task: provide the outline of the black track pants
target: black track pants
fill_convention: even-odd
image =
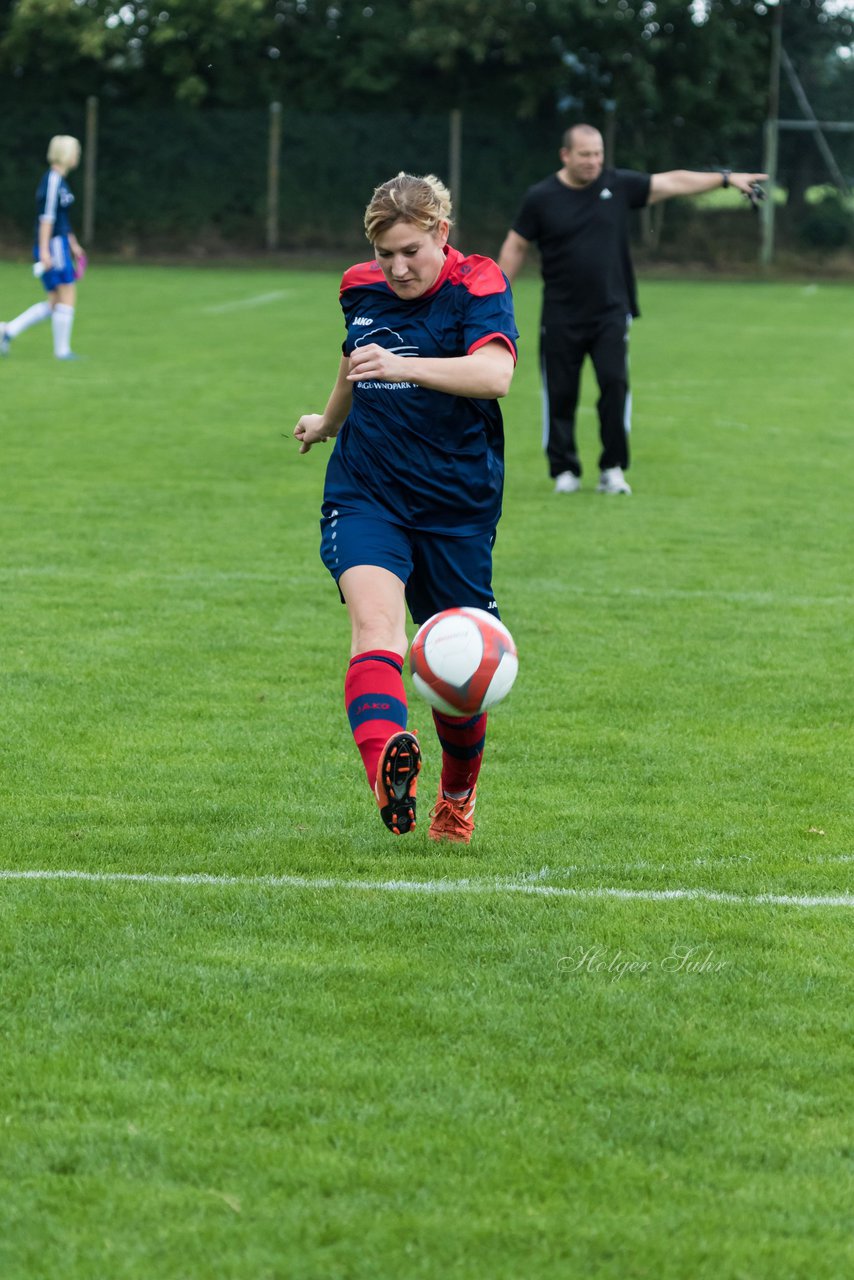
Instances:
[[[628,371],[628,334],[631,317],[617,314],[606,316],[597,324],[581,326],[544,319],[541,331],[541,362],[544,402],[544,445],[552,477],[568,470],[581,476],[582,468],[576,442],[576,414],[583,362],[588,355],[592,360],[600,392],[597,408],[599,417],[601,448],[599,470],[617,466],[627,470],[629,462],[630,397]]]

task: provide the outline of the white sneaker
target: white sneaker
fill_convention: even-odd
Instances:
[[[617,467],[602,470],[597,488],[597,492],[609,494],[622,494],[631,495],[632,491],[625,478],[622,468]]]
[[[4,323],[0,323],[0,355],[5,356],[8,354],[10,347],[11,339],[7,332],[7,325]]]
[[[581,489],[581,483],[580,478],[570,471],[565,471],[557,476],[555,480],[555,493],[574,493]]]

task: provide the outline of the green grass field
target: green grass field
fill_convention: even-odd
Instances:
[[[852,633],[850,381],[854,293],[850,286],[641,282],[644,317],[634,330],[634,497],[597,496],[594,388],[588,374],[582,416],[586,487],[576,496],[554,496],[540,449],[536,279],[518,284],[521,360],[507,407],[508,473],[494,584],[522,660],[516,689],[492,717],[472,846],[432,846],[425,827],[398,841],[379,823],[343,713],[349,626],[317,553],[323,447],[302,458],[289,436],[299,414],[323,406],[337,364],[340,335],[335,273],[94,266],[82,284],[74,344],[86,361],[55,363],[47,325],[20,336],[0,370],[2,715],[0,797],[0,1275],[9,1280],[838,1280],[854,1273],[852,1076]],[[0,263],[0,319],[38,299],[25,266]],[[410,721],[424,741],[423,806],[438,785],[438,755],[428,711],[413,698]]]

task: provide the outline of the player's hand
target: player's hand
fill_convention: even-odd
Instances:
[[[394,382],[406,381],[406,359],[376,344],[367,344],[356,349],[350,354],[347,381],[356,382],[373,378]]]
[[[293,435],[300,443],[300,454],[308,453],[313,444],[327,441],[330,437],[328,430],[324,425],[324,419],[322,414],[308,414],[302,416],[294,429]]]

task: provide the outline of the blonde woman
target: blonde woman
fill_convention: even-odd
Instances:
[[[58,135],[51,139],[47,154],[49,168],[39,184],[36,194],[36,224],[33,254],[35,274],[41,278],[47,297],[6,324],[0,324],[0,355],[8,354],[11,342],[27,329],[50,318],[52,326],[54,354],[57,359],[72,360],[77,358],[71,349],[71,337],[76,305],[76,283],[86,262],[83,251],[71,228],[70,211],[74,197],[66,180],[68,173],[79,165],[81,154],[80,142],[72,136]]]
[[[332,438],[336,440],[327,466],[321,525],[321,555],[348,609],[351,626],[351,658],[345,680],[345,702],[351,729],[383,822],[397,836],[415,828],[417,781],[422,759],[418,739],[407,728],[407,706],[401,669],[407,648],[406,607],[416,624],[449,607],[474,606],[499,614],[492,590],[492,547],[501,510],[504,470],[502,417],[497,401],[508,392],[515,367],[517,334],[510,289],[499,267],[487,257],[467,257],[449,245],[452,202],[439,179],[401,174],[376,188],[363,221],[375,257],[344,272],[340,295],[346,330],[337,378],[324,411],[301,416],[294,432],[302,453]],[[474,827],[475,788],[483,755],[487,715],[462,720],[432,712],[442,751],[441,782],[428,833],[431,838],[469,843]]]

